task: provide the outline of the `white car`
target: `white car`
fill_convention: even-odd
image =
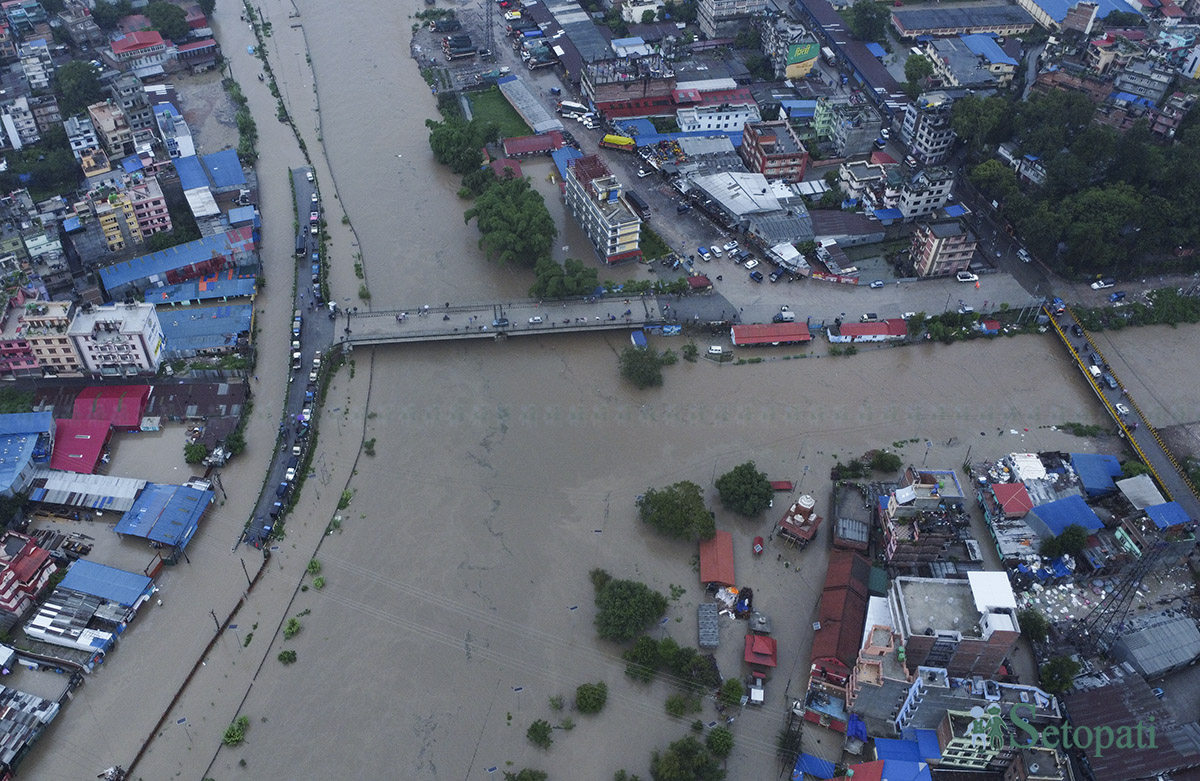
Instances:
[[[532,325],[535,324],[540,324],[543,322],[543,318],[540,316],[533,316],[528,319],[528,323]]]
[[[975,282],[979,279],[977,275],[966,271],[959,271],[956,276],[957,281],[966,283]]]
[[[723,245],[723,249],[728,252],[733,252],[739,249],[739,244],[736,240],[732,240]]]
[[[722,257],[722,250],[717,245],[712,245],[710,248],[711,254],[715,257],[719,258]]]
[[[314,180],[314,175],[312,171],[307,171],[306,174],[306,178],[308,182],[313,182]]]
[[[639,169],[637,176],[640,178],[644,178],[651,175],[652,171],[645,169]]]
[[[1096,290],[1100,290],[1110,288],[1115,285],[1115,281],[1110,278],[1105,278],[1096,281],[1091,284],[1091,289]]]
[[[296,475],[296,470],[293,468],[287,468],[284,479],[285,482],[292,482]]]
[[[747,261],[743,266],[748,269],[752,269],[758,266],[760,262],[756,259],[752,259]]]
[[[1125,404],[1121,403],[1116,403],[1114,406],[1115,410],[1121,415],[1126,415],[1130,414],[1130,410]]]

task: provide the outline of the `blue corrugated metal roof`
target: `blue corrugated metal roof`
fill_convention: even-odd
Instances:
[[[880,220],[886,220],[903,219],[903,213],[898,209],[890,208],[892,209],[877,209],[872,213]]]
[[[215,349],[235,345],[238,333],[249,331],[252,317],[252,304],[239,304],[213,307],[172,309],[159,312],[160,320],[168,351]]]
[[[872,42],[866,44],[866,48],[871,54],[877,58],[882,59],[886,56],[886,52],[880,44]]]
[[[254,222],[256,212],[254,207],[248,205],[231,209],[228,213],[230,224],[235,226]]]
[[[938,738],[936,730],[930,729],[916,729],[916,738],[919,754],[922,760],[927,761],[941,758],[940,744]]]
[[[985,34],[969,34],[961,36],[961,40],[972,53],[985,57],[989,62],[1017,66],[1017,61],[1007,55],[996,42],[993,36]]]
[[[812,117],[815,113],[817,101],[813,100],[781,100],[780,105],[787,114],[789,118],[806,117]]]
[[[131,508],[114,527],[115,532],[148,539],[170,546],[185,547],[196,531],[199,521],[212,499],[212,492],[181,485],[164,485],[148,483]]]
[[[194,155],[181,157],[174,160],[174,165],[180,178],[180,184],[184,191],[201,188],[209,188],[209,182],[199,158]]]
[[[555,165],[558,170],[560,179],[565,180],[567,168],[570,161],[584,156],[581,151],[572,147],[563,147],[554,151],[550,154]]]
[[[1101,529],[1103,525],[1092,509],[1084,501],[1079,495],[1073,495],[1038,506],[1025,518],[1036,528],[1036,521],[1040,521],[1050,535],[1059,536],[1069,525],[1076,524],[1082,526],[1091,532]]]
[[[1145,508],[1146,513],[1159,529],[1164,529],[1174,526],[1187,523],[1193,520],[1178,502],[1168,502],[1162,504],[1150,506]]]
[[[890,760],[920,761],[920,754],[917,743],[911,740],[880,738],[876,738],[875,743],[877,759]]]
[[[80,558],[73,564],[61,582],[60,587],[81,593],[96,596],[126,607],[133,606],[142,595],[148,592],[152,584],[152,579],[142,574],[125,571]]]
[[[796,760],[791,777],[795,781],[801,781],[807,774],[818,778],[827,779],[834,778],[836,774],[836,767],[834,763],[820,757],[803,752]]]
[[[39,434],[51,431],[53,427],[53,412],[37,412],[0,414],[0,436],[17,435]]]
[[[65,232],[69,233],[80,230],[82,228],[82,224],[78,216],[70,216],[63,220],[62,225]]]
[[[101,279],[108,290],[171,271],[175,269],[209,260],[216,254],[229,255],[246,249],[231,243],[226,233],[205,237],[161,251],[102,267],[99,271]]]
[[[967,209],[961,205],[955,204],[948,205],[943,209],[948,216],[959,217],[964,215],[967,213]]]
[[[1072,466],[1079,476],[1086,492],[1090,496],[1104,494],[1115,490],[1114,478],[1119,478],[1124,475],[1117,456],[1102,454],[1078,453],[1070,454]]]
[[[201,158],[204,166],[211,178],[215,187],[219,188],[236,187],[244,185],[246,181],[245,175],[235,150],[231,149],[205,155]]]
[[[144,293],[144,301],[158,306],[195,301],[251,297],[256,293],[257,278],[251,276],[232,279],[216,279],[192,280],[174,285],[151,288]],[[167,315],[160,312],[160,320]]]
[[[132,155],[125,158],[121,161],[121,166],[124,171],[129,174],[135,173],[144,169],[144,166],[139,156]]]
[[[1075,4],[1075,0],[1034,0],[1034,4],[1043,10],[1056,22],[1061,23],[1065,18],[1069,9]],[[1101,20],[1114,11],[1119,11],[1125,13],[1136,13],[1141,16],[1137,9],[1119,0],[1093,0],[1098,6],[1096,18]]]

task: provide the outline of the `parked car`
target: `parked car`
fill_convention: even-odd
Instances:
[[[654,172],[651,170],[643,169],[639,169],[637,174],[638,178],[644,178],[652,174]]]
[[[1163,689],[1159,687],[1156,687],[1151,690],[1155,697],[1161,699],[1164,697],[1165,693]]]
[[[284,478],[285,482],[289,482],[293,481],[296,475],[296,471],[295,468],[288,468],[285,473],[285,477]]]
[[[723,354],[723,347],[714,345],[708,348],[708,355],[716,355],[718,356]]]
[[[756,259],[752,259],[745,262],[744,266],[748,269],[753,269],[759,265],[759,261]]]
[[[310,222],[315,223],[319,221],[320,217],[319,211],[314,210],[310,212]]]
[[[1117,291],[1109,294],[1109,301],[1115,303],[1124,300],[1128,294],[1124,291]]]
[[[860,323],[874,323],[878,322],[878,315],[875,313],[864,313],[860,318]]]
[[[1122,415],[1126,415],[1130,414],[1130,410],[1125,404],[1121,403],[1116,403],[1114,407],[1118,414]]]
[[[1118,384],[1114,377],[1110,373],[1105,372],[1102,376],[1102,380],[1110,389],[1115,390],[1119,388]]]
[[[883,288],[885,283],[881,280],[875,280],[870,283],[869,287],[872,289],[876,289]]]
[[[713,256],[719,258],[723,256],[721,248],[715,245],[710,246],[710,251]]]
[[[732,240],[723,245],[723,249],[728,252],[733,252],[739,249],[739,245],[736,240]]]
[[[697,252],[703,260],[707,261],[711,259],[711,254],[708,248],[702,246],[697,248]]]
[[[875,148],[881,150],[885,148],[887,144],[887,140],[881,137],[874,140],[874,144]]]
[[[277,486],[276,493],[276,497],[283,498],[286,494],[290,485],[286,482],[282,482]]]
[[[750,272],[750,279],[758,283],[762,282],[764,278],[763,274],[759,271],[755,270],[755,271]]]
[[[978,275],[972,273],[967,271],[959,271],[956,276],[956,281],[966,283],[975,282],[979,279]]]
[[[543,322],[543,318],[540,316],[533,316],[528,319],[528,323],[531,325],[537,324],[541,324]]]
[[[683,214],[691,210],[691,206],[687,204],[680,204],[676,206],[677,214]]]
[[[314,176],[313,172],[310,170],[306,172],[306,178],[308,182],[313,182],[314,180]]]
[[[1111,278],[1102,278],[1092,283],[1090,287],[1094,290],[1099,290],[1111,288],[1115,285],[1115,281]]]
[[[1076,324],[1071,324],[1070,330],[1073,335],[1078,338],[1082,338],[1084,334],[1083,330],[1080,325]]]
[[[769,275],[769,279],[771,283],[774,283],[784,276],[786,272],[780,269],[777,269]]]
[[[1025,263],[1030,263],[1033,259],[1025,248],[1018,248],[1017,255],[1020,260]]]

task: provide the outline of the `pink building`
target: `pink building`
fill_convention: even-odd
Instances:
[[[172,231],[172,224],[166,202],[161,187],[154,176],[150,176],[134,182],[129,185],[127,192],[130,199],[138,226],[144,237],[154,233]]]
[[[45,590],[51,577],[58,569],[47,550],[38,547],[32,538],[9,530],[0,539],[0,627],[6,631],[23,617],[35,603],[40,594]]]
[[[0,318],[0,374],[14,375],[18,376],[40,374],[39,364],[24,333],[25,325],[23,318],[25,303],[30,297],[20,290],[4,304],[3,314]]]

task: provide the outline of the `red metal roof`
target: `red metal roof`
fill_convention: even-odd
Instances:
[[[695,89],[672,90],[672,98],[677,105],[684,105],[698,103],[701,101],[701,95],[699,91]]]
[[[874,761],[850,765],[849,769],[854,771],[852,776],[840,776],[827,781],[863,781],[882,781],[885,762],[882,760],[874,760]]]
[[[840,331],[843,336],[882,336],[902,337],[907,335],[907,324],[903,319],[895,318],[875,323],[845,323],[840,327]]]
[[[744,658],[747,663],[770,667],[777,667],[777,644],[774,638],[762,635],[749,634],[745,636]]]
[[[1004,510],[1007,517],[1014,518],[1021,518],[1033,509],[1032,501],[1023,483],[1009,483],[1007,484],[993,484],[991,488],[997,500]]]
[[[732,341],[734,345],[768,345],[780,343],[810,342],[812,338],[806,323],[796,322],[792,323],[736,325],[732,327]]]
[[[898,163],[898,161],[886,152],[877,150],[872,152],[870,160],[870,164],[883,165],[894,165]]]
[[[504,139],[503,146],[505,154],[509,156],[516,155],[526,155],[540,153],[547,153],[563,147],[563,137],[559,131],[551,131],[544,134]]]
[[[25,544],[17,555],[8,563],[8,567],[18,581],[22,583],[28,583],[44,564],[49,556],[49,551],[38,547],[32,538],[27,538]]]
[[[711,288],[712,284],[708,277],[704,275],[695,275],[687,278],[690,289],[704,289]]]
[[[862,633],[866,616],[869,593],[870,562],[853,551],[836,549],[831,552],[816,620],[820,622],[821,628],[814,633],[812,657],[815,664],[822,659],[837,660],[849,670],[855,666],[862,642]]]
[[[770,481],[771,488],[775,491],[790,491],[794,490],[794,483],[791,481]]]
[[[105,421],[114,427],[125,429],[140,428],[151,390],[149,386],[91,386],[83,390],[75,399],[73,418],[78,419]]]
[[[500,158],[493,161],[490,165],[496,176],[502,178],[507,175],[505,171],[511,169],[511,176],[514,178],[522,178],[522,170],[518,161],[510,158]]]
[[[158,32],[151,30],[140,30],[135,32],[128,33],[112,41],[111,46],[112,52],[116,55],[144,48],[164,45],[164,40]]]
[[[58,419],[56,423],[55,441],[50,466],[53,469],[85,474],[93,473],[111,429],[109,421],[103,420],[74,419]]]
[[[733,586],[736,582],[734,578],[733,546],[731,533],[727,531],[717,531],[712,539],[699,542],[700,569],[700,579],[703,584],[714,583],[724,586]]]
[[[186,43],[177,47],[177,51],[182,53],[196,50],[200,50],[217,47],[215,39],[203,39],[203,40]]]

